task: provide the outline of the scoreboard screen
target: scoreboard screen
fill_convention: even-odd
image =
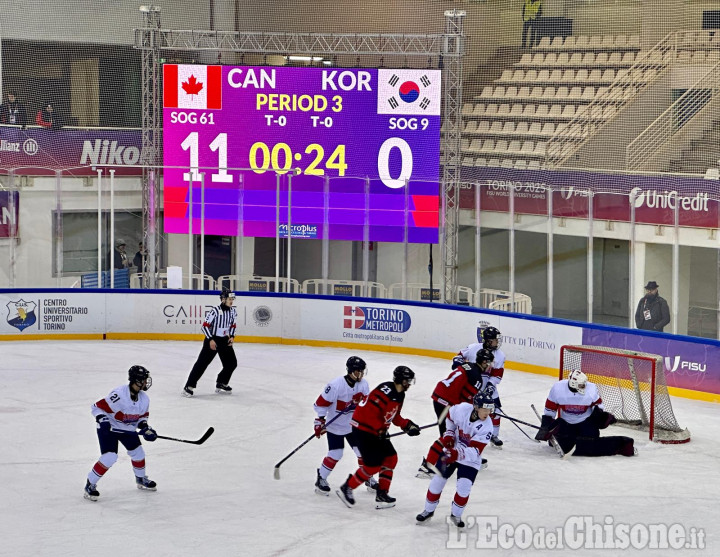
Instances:
[[[308,68],[165,64],[163,72],[164,231],[187,235],[192,217],[192,232],[199,234],[204,203],[204,234],[255,237],[288,236],[288,199],[291,238],[328,238],[334,240],[363,240],[365,225],[369,226],[369,241],[438,243],[441,72],[437,70]]]

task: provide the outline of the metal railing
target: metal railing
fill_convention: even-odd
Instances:
[[[422,301],[442,301],[440,286],[432,288],[432,295],[429,285],[424,283],[395,283],[387,287],[379,282],[330,279],[307,279],[301,283],[296,279],[290,279],[290,292],[317,295],[329,295]],[[477,307],[528,314],[532,314],[532,301],[528,295],[516,292],[514,296],[509,291],[490,289],[482,289],[477,292],[467,286],[457,286],[454,295],[460,305],[473,305]],[[193,274],[193,288],[205,290],[218,290],[224,287],[241,292],[287,292],[288,279],[284,277],[261,276],[257,275],[227,275],[219,276],[216,283],[209,275]],[[133,273],[130,277],[130,288],[141,288],[143,274]],[[163,289],[167,288],[167,273],[157,273],[157,288]],[[187,284],[187,276],[183,275],[183,284]]]
[[[514,297],[511,292],[507,291],[491,289],[482,289],[476,294],[475,301],[475,305],[482,308],[528,314],[532,314],[532,301],[529,295],[515,292]]]
[[[649,51],[637,59],[633,65],[599,93],[584,110],[580,111],[565,127],[555,133],[547,142],[545,158],[545,167],[556,168],[568,159],[594,134],[611,120],[603,117],[608,107],[613,107],[614,118],[623,107],[633,100],[642,89],[659,78],[662,72],[669,67],[676,55],[677,47],[676,33],[670,33]]]
[[[224,286],[236,291],[263,292],[281,292],[302,293],[303,289],[297,279],[290,279],[290,286],[288,290],[288,279],[284,277],[249,275],[224,275],[218,277],[217,285],[219,290]]]
[[[707,114],[716,107],[720,88],[720,62],[718,62],[699,79],[626,147],[626,169],[631,170],[637,170],[650,169],[660,154],[662,147],[669,143],[690,121]]]
[[[192,285],[194,289],[201,290],[216,290],[216,284],[214,278],[208,275],[194,274],[192,276]],[[155,273],[156,283],[156,288],[161,289],[168,288],[168,273],[166,272]],[[130,276],[130,288],[139,289],[143,287],[143,273],[132,273]],[[186,274],[182,274],[182,284],[187,284],[188,278]]]
[[[302,282],[302,291],[307,294],[351,296],[356,297],[364,297],[385,298],[387,293],[386,287],[381,283],[369,281],[338,280],[332,279],[308,279]]]

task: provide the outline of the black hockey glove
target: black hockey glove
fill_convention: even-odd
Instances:
[[[617,422],[617,419],[614,415],[603,410],[596,406],[593,411],[592,418],[594,422],[599,429],[604,429],[613,424]]]
[[[453,370],[465,363],[465,359],[462,356],[458,355],[453,358],[452,363],[452,367],[451,369]]]
[[[97,428],[99,432],[109,433],[111,429],[110,421],[108,416],[104,414],[96,415]]]
[[[157,435],[156,431],[149,426],[147,422],[148,421],[144,421],[144,420],[138,423],[139,434],[141,434],[145,440],[149,442],[153,442],[157,439]]]
[[[551,417],[547,415],[543,415],[541,419],[541,426],[536,435],[535,439],[539,441],[546,441],[550,439],[554,434],[557,430],[556,421]]]
[[[407,424],[403,429],[403,431],[407,433],[408,436],[412,437],[420,435],[421,432],[419,426],[410,420],[409,420]]]

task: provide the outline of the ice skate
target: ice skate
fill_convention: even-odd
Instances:
[[[423,459],[421,465],[418,469],[416,476],[417,478],[426,479],[432,479],[435,473],[435,471],[428,466],[426,459]]]
[[[215,392],[221,394],[231,394],[232,392],[232,388],[228,385],[227,384],[217,383]]]
[[[373,477],[370,477],[365,483],[366,489],[367,487],[368,492],[375,493],[378,489],[379,484],[378,483]]]
[[[389,496],[388,492],[383,490],[378,489],[376,492],[376,509],[382,509],[391,508],[395,506],[396,498]]]
[[[487,459],[483,458],[481,460],[481,470],[486,470],[488,467],[488,463]]]
[[[136,477],[136,485],[138,489],[152,491],[157,491],[156,483],[148,478],[147,476],[141,477]]]
[[[503,442],[500,438],[494,435],[493,435],[490,440],[493,447],[498,449],[502,449],[504,443]]]
[[[459,529],[464,528],[465,524],[460,517],[452,515],[450,517],[450,522],[454,525]]]
[[[320,476],[319,469],[317,469],[317,473],[315,485],[315,492],[320,495],[328,497],[331,489],[326,479],[324,479]]]
[[[182,396],[187,397],[189,398],[194,396],[194,388],[189,386],[185,386],[182,393]]]
[[[353,490],[349,487],[348,482],[352,475],[348,475],[348,480],[340,486],[340,488],[335,492],[340,499],[348,508],[352,508],[355,503],[354,495],[353,494]]]
[[[84,491],[83,498],[93,501],[97,501],[100,495],[96,488],[96,484],[91,484],[89,480],[86,480],[86,485]]]
[[[429,520],[434,516],[434,512],[432,511],[423,510],[421,513],[416,516],[416,520],[418,524],[422,524]]]

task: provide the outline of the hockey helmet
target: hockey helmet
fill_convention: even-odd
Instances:
[[[409,384],[415,384],[415,373],[409,367],[405,366],[399,366],[394,369],[393,374],[393,379],[394,383],[398,384],[402,384],[404,381],[408,381]]]
[[[493,385],[489,383],[484,390],[480,391],[474,395],[473,400],[473,404],[476,409],[483,409],[494,410],[495,406],[494,396],[495,394],[495,389]]]
[[[475,363],[479,366],[486,362],[491,363],[494,361],[494,355],[491,350],[487,349],[488,348],[484,348],[477,351],[476,356]]]
[[[220,296],[221,301],[222,301],[229,298],[229,299],[234,300],[235,298],[235,293],[227,287],[223,287]]]
[[[490,326],[485,328],[482,333],[483,343],[483,347],[487,349],[492,349],[496,348],[500,345],[501,341],[501,332],[495,327]],[[493,345],[492,342],[493,340],[497,340],[497,345]]]
[[[138,365],[133,365],[128,371],[128,378],[130,383],[142,388],[142,390],[147,391],[151,387],[152,383],[152,379],[150,376],[150,372],[145,367]]]
[[[568,377],[568,387],[573,391],[584,395],[588,379],[586,375],[582,371],[578,369],[573,369]]]
[[[346,370],[348,374],[350,374],[359,371],[365,374],[367,370],[367,366],[365,361],[361,358],[356,356],[351,356],[346,363]]]

